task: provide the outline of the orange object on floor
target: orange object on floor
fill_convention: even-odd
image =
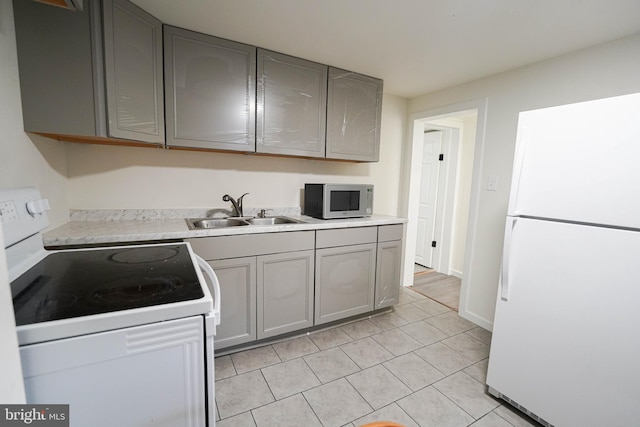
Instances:
[[[359,426],[362,427],[405,427],[404,425],[388,421],[377,421],[379,422],[374,422]]]

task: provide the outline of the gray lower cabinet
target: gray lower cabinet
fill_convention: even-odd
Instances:
[[[254,341],[256,337],[256,293],[257,289],[256,276],[256,257],[244,257],[212,261],[208,261],[216,273],[220,284],[221,298],[221,322],[216,331],[215,342],[216,349],[223,348]]]
[[[316,245],[315,306],[315,324],[317,325],[372,311],[374,307],[375,277],[376,269],[376,249],[377,227],[365,227],[361,228],[326,230],[317,230]]]
[[[375,300],[374,309],[379,309],[398,304],[400,287],[402,262],[402,249],[403,227],[402,223],[393,225],[378,226],[378,237],[376,267],[376,275]]]
[[[391,225],[305,231],[223,236],[187,239],[195,253],[209,262],[218,276],[221,289],[221,320],[215,339],[216,350],[281,335],[384,308],[398,303],[401,276],[403,224]]]
[[[162,60],[162,27],[160,21],[127,0],[85,1],[83,11],[71,11],[32,1],[16,0],[13,3],[15,20],[24,126],[25,131],[38,133],[60,139],[99,142],[125,140],[148,144],[164,145],[163,65]]]
[[[314,231],[295,231],[279,233],[251,234],[188,239],[195,253],[210,263],[219,279],[221,290],[221,322],[214,337],[217,350],[313,326]]]
[[[399,300],[400,279],[402,248],[401,240],[387,242],[380,242],[377,247],[376,280],[375,300],[374,309],[379,309],[398,304]]]
[[[257,60],[257,122],[256,126],[257,152],[264,153],[311,157],[325,157],[325,151],[327,66],[274,52],[258,49]]]
[[[326,143],[326,158],[373,162],[377,162],[379,158],[380,135],[383,86],[382,80],[335,68],[330,67],[328,79]]]
[[[164,25],[165,88],[167,120],[167,147],[182,147],[249,152],[255,152],[255,92],[256,70],[256,47],[170,26]]]
[[[257,257],[257,299],[259,303],[257,307],[257,338],[262,339],[313,326],[313,310],[314,250],[282,253]]]

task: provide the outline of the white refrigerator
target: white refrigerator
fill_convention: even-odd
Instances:
[[[519,117],[513,176],[504,241],[504,248],[487,379],[490,392],[527,412],[545,425],[589,427],[640,426],[640,93],[524,112]]]

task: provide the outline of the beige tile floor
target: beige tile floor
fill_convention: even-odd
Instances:
[[[457,313],[409,289],[402,289],[400,302],[391,313],[339,326],[281,342],[216,358],[216,379],[217,427],[241,426],[352,427],[375,421],[391,420],[409,427],[424,426],[445,427],[463,426],[486,427],[533,426],[537,424],[487,393],[485,383],[491,334],[460,317]]]

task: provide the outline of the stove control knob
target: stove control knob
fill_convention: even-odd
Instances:
[[[33,216],[42,214],[46,211],[50,210],[48,199],[38,199],[40,200],[35,200],[27,202],[26,207],[28,212]]]

